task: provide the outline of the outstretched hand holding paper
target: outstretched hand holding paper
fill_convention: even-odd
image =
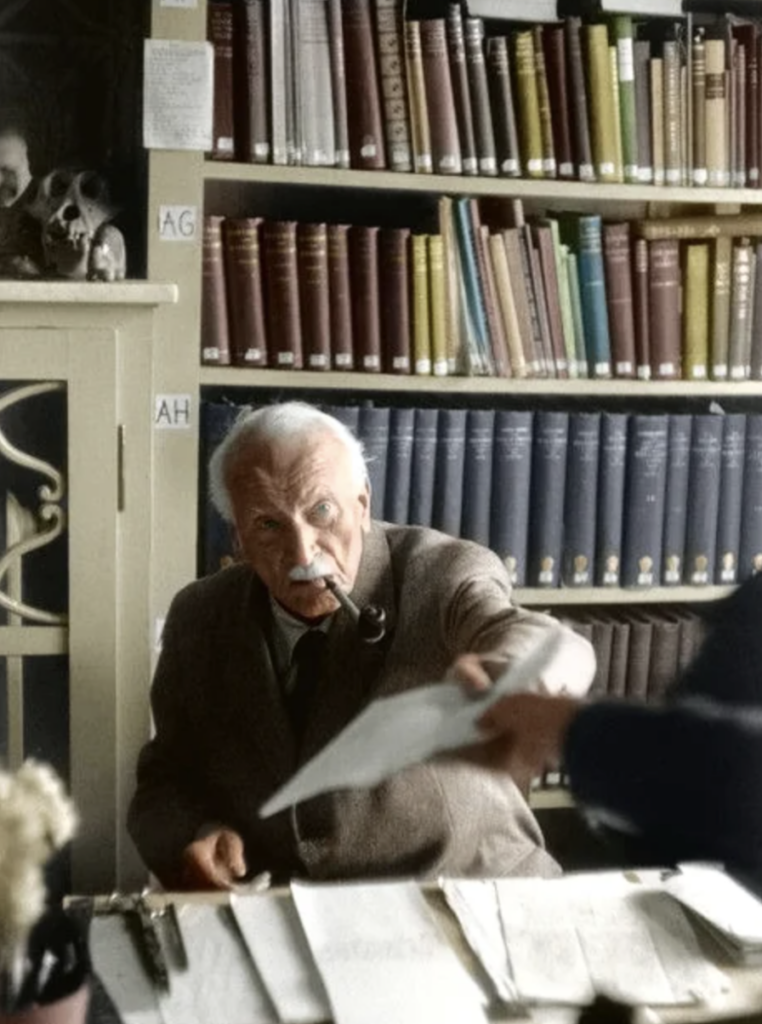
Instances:
[[[562,683],[555,679],[559,666],[553,664],[563,647],[580,639],[567,627],[559,624],[522,661],[511,666],[488,691],[476,698],[470,697],[459,683],[436,683],[375,701],[329,744],[305,765],[261,807],[259,817],[268,817],[294,804],[329,790],[373,786],[405,767],[424,761],[436,754],[476,743],[486,738],[476,723],[491,704],[504,695],[536,688],[538,679],[543,679],[549,689],[560,690]],[[592,680],[595,666],[592,654],[586,690]]]

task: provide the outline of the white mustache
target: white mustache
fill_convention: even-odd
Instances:
[[[294,566],[289,572],[289,579],[293,581],[311,581],[322,578],[333,573],[333,569],[329,561],[324,555],[317,554],[311,563],[305,566]]]

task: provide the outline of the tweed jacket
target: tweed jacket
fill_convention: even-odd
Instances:
[[[269,870],[278,879],[300,876],[316,879],[397,876],[555,874],[559,867],[545,850],[541,830],[513,780],[453,758],[414,766],[369,790],[343,790],[317,797],[263,821],[256,812],[267,798],[375,698],[441,679],[456,656],[467,651],[490,653],[508,661],[521,657],[551,625],[549,617],[512,606],[510,582],[499,558],[487,549],[431,530],[374,522],[365,542],[353,598],[360,607],[372,602],[386,610],[388,633],[380,645],[363,644],[347,612],[339,609],[329,627],[322,675],[301,750],[297,751],[271,654],[272,613],[266,589],[247,565],[236,565],[186,586],[175,598],[168,614],[151,696],[156,735],[139,754],[136,791],[128,813],[128,828],[146,864],[161,880],[176,879],[182,851],[208,821],[223,823],[243,836],[250,872]]]

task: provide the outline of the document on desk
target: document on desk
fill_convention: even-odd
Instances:
[[[550,665],[573,631],[559,623],[526,657],[501,676],[487,693],[478,698],[469,697],[458,683],[436,683],[375,701],[261,806],[260,817],[267,817],[299,802],[329,790],[373,786],[407,766],[424,761],[436,754],[475,743],[484,737],[476,723],[487,707],[501,696],[529,689]]]
[[[123,1024],[164,1024],[155,987],[141,959],[138,947],[132,935],[126,915],[118,913],[93,916],[90,926],[88,944],[94,970],[117,1009]]]
[[[325,884],[291,883],[292,895],[331,1004],[333,1024],[486,1024],[483,993],[462,964],[439,928],[422,892],[414,881],[401,882]]]
[[[231,898],[232,909],[249,951],[276,1008],[281,1024],[316,1024],[330,1019],[331,1013],[328,998],[293,901],[280,894],[271,893]]]
[[[727,978],[703,955],[694,931],[681,907],[659,887],[631,881],[621,871],[555,879],[500,879],[492,882],[503,934],[503,950],[518,1002],[584,1005],[599,992],[629,1004],[660,1006],[712,1001],[727,989]],[[482,914],[483,889],[478,889],[478,899],[471,899],[472,889],[481,883],[468,880],[442,883],[448,902],[461,920]]]

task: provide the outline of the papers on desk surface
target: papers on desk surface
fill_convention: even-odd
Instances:
[[[577,642],[576,634],[559,623],[526,657],[503,674],[483,697],[476,699],[467,695],[458,683],[436,683],[375,701],[265,802],[259,812],[261,817],[267,817],[299,802],[329,790],[373,786],[409,765],[422,762],[436,754],[475,743],[484,737],[476,723],[488,706],[502,696],[536,687],[537,680],[549,670],[563,645]]]

